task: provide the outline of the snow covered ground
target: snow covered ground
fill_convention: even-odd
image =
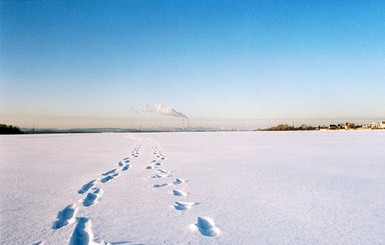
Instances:
[[[199,133],[110,134],[26,135],[0,137],[1,244],[95,244],[99,243],[124,244],[385,244],[385,131],[329,131],[325,132],[247,132]]]

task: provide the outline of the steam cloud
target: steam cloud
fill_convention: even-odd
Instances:
[[[144,112],[152,112],[156,113],[160,115],[166,116],[170,116],[183,118],[189,120],[187,116],[180,112],[179,112],[172,108],[167,108],[160,104],[155,104],[155,106],[153,107],[147,106],[144,108]]]

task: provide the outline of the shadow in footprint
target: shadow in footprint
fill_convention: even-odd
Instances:
[[[189,195],[190,194],[181,190],[173,190],[172,193],[174,196],[181,196],[185,197]]]
[[[160,174],[156,174],[152,176],[150,177],[152,178],[156,178],[154,179],[159,178],[165,178],[172,177],[172,175]]]
[[[75,221],[74,217],[77,211],[77,208],[75,204],[70,204],[72,205],[69,205],[61,211],[58,212],[57,219],[52,226],[53,229],[59,229],[64,226],[69,225],[67,224],[72,223]]]
[[[170,173],[171,171],[166,170],[162,169],[158,169],[157,171],[161,173]]]
[[[155,188],[159,188],[164,187],[170,185],[166,183],[162,183],[164,184],[154,184],[153,187]]]
[[[89,182],[82,186],[82,188],[77,192],[80,194],[82,194],[86,192],[92,187],[93,187],[94,183],[96,180],[96,179]]]
[[[109,175],[101,179],[101,183],[105,183],[113,179],[113,176]]]
[[[80,217],[81,218],[77,218],[77,224],[73,232],[72,237],[71,235],[70,245],[83,245],[91,244],[93,240],[93,235],[91,229],[91,222],[88,218]]]
[[[188,182],[188,180],[184,180],[184,179],[177,178],[173,183],[175,185],[184,184],[182,183]]]
[[[45,242],[44,241],[40,241],[38,242],[31,245],[45,245]]]
[[[100,196],[102,194],[102,190],[99,188],[98,188],[92,192],[87,194],[86,198],[84,199],[83,204],[84,206],[88,207],[94,204]]]
[[[104,176],[108,175],[115,172],[117,169],[113,169],[111,170],[110,170],[102,174]]]
[[[196,224],[195,225],[196,227],[202,235],[212,237],[218,236],[220,234],[220,230],[217,226],[216,228],[215,222],[209,217],[205,216],[201,217],[198,217],[198,220]]]
[[[192,202],[183,202],[179,201],[174,203],[174,208],[180,211],[183,211],[191,209],[192,207],[199,204],[200,203]]]

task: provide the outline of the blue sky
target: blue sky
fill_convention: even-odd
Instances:
[[[27,127],[136,127],[179,126],[182,119],[154,112],[144,112],[144,108],[160,104],[174,109],[189,117],[191,126],[254,128],[277,123],[306,122],[314,124],[351,120],[369,122],[385,118],[385,1],[181,1],[0,1],[0,77],[1,81],[0,116],[2,122]]]

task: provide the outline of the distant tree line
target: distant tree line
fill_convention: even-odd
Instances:
[[[304,125],[304,124],[298,127],[291,126],[287,124],[279,124],[276,126],[271,127],[263,130],[266,131],[297,131],[316,130],[317,128],[312,126],[306,125]]]
[[[16,126],[8,125],[4,124],[0,124],[0,134],[24,134],[24,132],[20,130],[20,128]]]

